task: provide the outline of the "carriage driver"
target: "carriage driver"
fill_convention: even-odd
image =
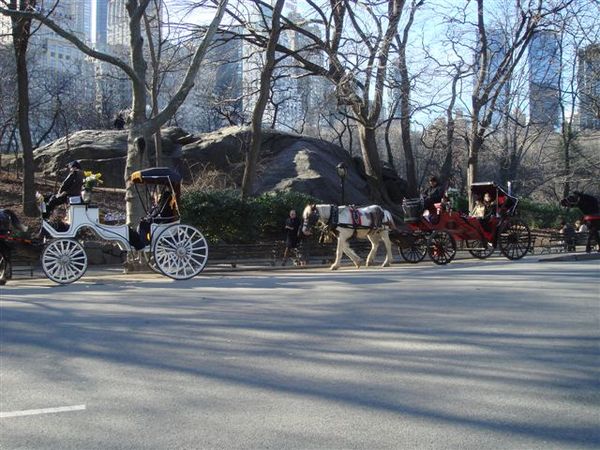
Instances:
[[[431,176],[429,180],[429,186],[423,193],[424,205],[423,203],[424,209],[429,210],[433,207],[435,203],[440,203],[444,194],[443,187],[439,183],[437,177]]]
[[[67,166],[69,169],[69,174],[63,182],[60,187],[57,194],[53,195],[46,199],[46,212],[42,214],[44,219],[48,219],[55,208],[60,205],[67,203],[70,196],[79,196],[83,185],[83,174],[79,162],[75,160],[68,163]]]

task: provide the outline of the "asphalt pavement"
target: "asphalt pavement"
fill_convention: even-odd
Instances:
[[[600,261],[538,262],[537,256],[522,260],[458,261],[442,268],[428,263],[356,270],[347,266],[335,273],[322,269],[242,273],[210,272],[188,281],[176,282],[153,274],[123,275],[116,271],[94,271],[75,284],[60,287],[42,278],[16,280],[0,289],[0,449],[107,449],[112,448],[177,449],[349,448],[456,449],[563,449],[600,447]]]

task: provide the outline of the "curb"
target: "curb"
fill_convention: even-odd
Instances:
[[[594,253],[590,253],[570,254],[552,257],[540,259],[537,261],[542,262],[562,262],[583,261],[596,260],[600,260],[600,252],[596,252]]]

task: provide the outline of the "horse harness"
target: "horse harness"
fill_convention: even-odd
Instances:
[[[331,204],[329,217],[325,225],[321,230],[321,235],[319,239],[320,242],[324,242],[329,241],[332,235],[337,237],[337,228],[349,228],[353,229],[353,233],[352,238],[355,238],[358,230],[361,229],[368,229],[375,230],[380,227],[375,226],[376,221],[373,213],[371,218],[372,226],[361,225],[360,214],[359,209],[353,206],[349,206],[350,214],[352,222],[351,224],[347,224],[339,223],[339,206]],[[318,222],[319,216],[318,210],[315,209],[316,219]]]

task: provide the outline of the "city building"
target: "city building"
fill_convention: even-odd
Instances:
[[[307,127],[317,127],[321,114],[330,110],[333,86],[323,77],[309,75],[291,56],[282,60],[274,70],[272,78],[271,97],[263,116],[263,123],[288,131],[304,132]],[[243,114],[248,122],[256,103],[260,86],[260,73],[264,64],[264,49],[245,43],[243,47],[242,87],[243,93]],[[321,51],[309,50],[302,50],[310,44],[310,38],[293,30],[282,30],[279,41],[281,45],[297,52],[310,61],[323,66],[325,57]],[[291,5],[283,12],[287,19],[317,36],[321,36],[322,31],[318,25],[306,22],[305,18]],[[250,16],[256,30],[267,34],[272,15],[271,10],[263,5],[261,10],[256,8]],[[280,58],[284,55],[277,53],[276,58]]]
[[[600,44],[593,44],[581,49],[578,53],[578,72],[577,77],[579,101],[579,128],[583,130],[587,129],[600,130]]]
[[[531,42],[528,55],[529,71],[529,103],[530,123],[544,128],[553,129],[559,125],[559,117],[560,107],[559,100],[560,88],[559,83],[561,66],[558,37],[555,32],[544,31],[535,34]]]

